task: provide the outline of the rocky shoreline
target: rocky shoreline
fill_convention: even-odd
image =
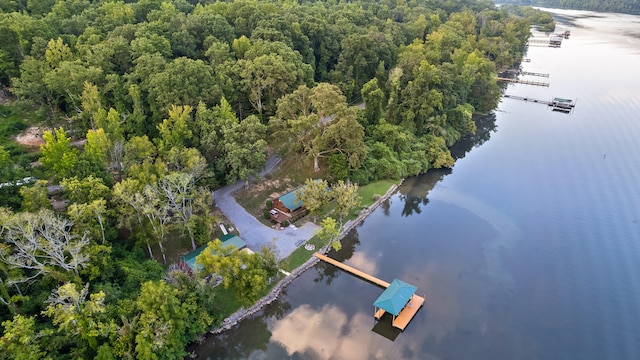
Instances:
[[[225,319],[220,327],[210,331],[210,334],[220,334],[230,329],[246,318],[254,314],[278,298],[283,289],[291,283],[304,272],[319,262],[319,259],[313,256],[308,260],[284,278],[265,296],[248,309],[242,308]],[[353,229],[358,225],[379,206],[391,196],[403,182],[404,178],[399,184],[395,184],[389,188],[385,194],[373,204],[367,208],[362,210],[356,219],[347,222],[340,234],[340,239],[342,239]],[[328,252],[329,245],[317,250],[322,253]]]

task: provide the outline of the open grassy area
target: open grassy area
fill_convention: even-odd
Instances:
[[[226,318],[240,309],[243,306],[237,301],[234,287],[226,288],[221,284],[215,288],[215,298],[219,317],[221,320]],[[282,278],[282,274],[279,273],[276,277],[259,295],[260,298],[266,296],[276,285]]]
[[[385,194],[389,189],[393,185],[398,183],[398,181],[388,180],[382,180],[359,187],[358,191],[362,198],[362,206],[367,207],[371,206],[377,198],[373,198],[377,195],[381,196]]]
[[[242,306],[237,302],[235,294],[234,289],[231,288],[225,289],[222,284],[221,284],[216,287],[215,298],[218,309],[218,313],[221,319],[223,319],[227,317],[236,311]]]
[[[308,241],[304,244],[311,244],[315,245],[315,250],[306,250],[304,246],[300,246],[293,252],[289,256],[286,260],[287,267],[286,271],[291,271],[295,269],[305,263],[313,254],[316,251],[326,244],[321,243],[320,239],[315,236]]]

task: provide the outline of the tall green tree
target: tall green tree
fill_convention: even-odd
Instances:
[[[47,181],[43,180],[39,180],[32,186],[22,186],[20,189],[20,194],[22,197],[22,210],[29,212],[35,212],[41,209],[52,209],[52,206],[48,196],[48,185]]]
[[[75,166],[79,156],[79,152],[76,148],[72,148],[70,144],[70,139],[62,128],[54,129],[54,132],[49,131],[45,131],[43,135],[45,143],[40,148],[42,156],[39,158],[44,167],[55,175],[61,178],[69,177],[75,170]]]
[[[294,192],[298,200],[305,209],[314,217],[314,221],[316,221],[317,216],[320,212],[330,201],[330,189],[326,180],[314,179],[307,179],[304,186],[303,186]]]
[[[103,178],[107,177],[107,172],[109,165],[109,157],[112,146],[112,144],[104,130],[100,128],[96,130],[89,130],[87,133],[87,141],[84,148],[84,152],[80,158],[81,163],[83,159],[86,166],[83,172],[86,173],[95,174]]]
[[[88,203],[74,203],[70,205],[67,210],[67,214],[74,223],[75,225],[75,234],[81,234],[88,233],[91,238],[95,240],[100,239],[103,245],[107,240],[108,230],[112,230],[108,226],[109,217],[107,211],[107,202],[103,198],[99,198]],[[113,234],[108,236],[112,237],[116,234]]]
[[[201,60],[195,60],[182,57],[174,60],[168,63],[163,71],[148,74],[149,76],[148,81],[144,81],[148,86],[150,107],[154,115],[159,118],[171,109],[172,104],[179,104],[192,107],[197,105],[200,101],[210,104],[217,102],[222,95],[216,78],[213,73],[212,68]]]
[[[161,154],[166,153],[174,147],[181,148],[186,146],[186,143],[193,135],[189,125],[191,118],[192,107],[188,105],[182,106],[177,106],[173,105],[169,111],[169,117],[162,122],[158,127],[161,137],[158,141],[158,149]]]
[[[35,360],[44,358],[46,354],[41,343],[42,334],[36,332],[35,318],[18,314],[14,316],[12,320],[8,320],[2,323],[4,330],[2,337],[0,337],[0,349],[2,358],[20,360]]]
[[[264,166],[267,158],[267,144],[266,140],[267,126],[263,124],[257,116],[250,116],[242,121],[234,124],[229,128],[223,129],[224,141],[224,158],[230,171],[227,173],[226,180],[230,183],[238,179],[246,181],[252,176],[257,175]]]
[[[225,247],[221,241],[217,239],[209,243],[206,249],[196,258],[196,262],[204,267],[202,270],[204,274],[209,274],[214,273],[222,276],[224,288],[234,288],[236,297],[243,305],[249,305],[259,298],[261,292],[266,288],[268,278],[274,271],[273,266],[269,266],[258,253],[249,253],[241,251],[231,245]],[[263,252],[269,253],[269,249],[263,249]],[[272,257],[268,255],[265,259]]]
[[[379,32],[371,32],[367,34],[349,34],[341,41],[341,51],[335,73],[333,74],[337,81],[341,82],[346,95],[349,99],[353,99],[359,95],[364,83],[375,77],[377,68],[380,63],[392,64],[394,59],[393,43],[386,34]]]
[[[195,183],[208,176],[207,163],[206,159],[204,158],[196,148],[180,147],[174,147],[163,157],[173,170],[191,175]]]
[[[358,185],[351,183],[346,183],[341,180],[331,186],[330,195],[337,204],[336,211],[340,216],[339,220],[341,225],[344,217],[348,215],[350,211],[361,204],[361,198],[358,192]]]
[[[81,179],[75,176],[70,178],[66,178],[61,181],[62,188],[66,199],[72,203],[83,204],[89,203],[99,199],[109,199],[111,194],[111,189],[107,186],[106,186],[101,178],[97,178],[93,176],[89,176]]]
[[[266,110],[270,115],[274,112],[277,99],[302,84],[307,84],[311,81],[312,73],[312,68],[303,62],[300,54],[281,42],[273,42],[257,41],[245,52],[244,57],[237,62],[236,69],[240,79],[240,87],[255,110],[261,114]]]
[[[178,297],[178,290],[161,280],[145,282],[142,286],[140,294],[135,303],[136,308],[139,312],[136,322],[135,341],[136,357],[140,359],[172,359],[181,358],[186,355],[185,348],[186,342],[184,337],[188,325],[186,321],[188,316],[185,306]]]
[[[377,124],[382,114],[385,97],[384,93],[379,86],[377,77],[372,79],[363,85],[361,92],[362,98],[365,104],[364,115],[367,121],[367,125]]]
[[[331,217],[328,217],[322,220],[320,229],[314,231],[314,235],[318,237],[323,244],[330,245],[334,250],[338,251],[341,249],[340,234],[340,227],[336,221],[336,220]]]
[[[357,110],[347,106],[346,99],[335,85],[322,83],[310,90],[305,87],[299,87],[290,96],[286,96],[279,100],[278,110],[269,125],[275,139],[284,139],[282,147],[284,151],[297,151],[303,153],[313,160],[314,171],[318,172],[320,168],[319,159],[335,153],[344,153],[351,168],[358,168],[366,154],[366,148],[364,144],[364,128],[357,122]]]
[[[74,283],[67,283],[57,288],[46,301],[48,305],[43,314],[53,318],[53,323],[58,326],[58,331],[62,333],[71,340],[77,337],[87,344],[91,349],[96,350],[100,341],[105,341],[114,329],[108,322],[103,322],[100,318],[100,314],[104,313],[106,309],[105,302],[105,293],[101,291],[93,294],[89,294],[89,285],[88,283],[79,291]]]

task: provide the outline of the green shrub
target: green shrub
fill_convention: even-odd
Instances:
[[[264,211],[263,214],[264,218],[268,220],[269,218],[270,220],[270,215],[269,211]]]
[[[379,200],[382,196],[378,194],[374,194],[372,197],[373,201],[375,202]]]
[[[24,121],[17,119],[9,119],[8,121],[4,121],[0,126],[0,137],[4,138],[18,133],[24,130],[28,127]]]
[[[265,205],[267,209],[271,209],[273,207],[273,203],[271,199],[270,199],[266,200],[266,201]]]
[[[288,227],[289,225],[289,221],[285,220],[281,222],[281,226],[284,227]]]

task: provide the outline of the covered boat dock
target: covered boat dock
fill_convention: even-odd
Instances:
[[[375,320],[380,320],[384,314],[388,312],[393,316],[392,325],[400,330],[404,330],[425,302],[425,297],[419,296],[415,294],[417,287],[397,279],[395,279],[390,283],[363,272],[350,266],[346,265],[319,253],[315,253],[315,256],[320,259],[368,281],[385,288],[385,290],[374,303],[375,315]]]

